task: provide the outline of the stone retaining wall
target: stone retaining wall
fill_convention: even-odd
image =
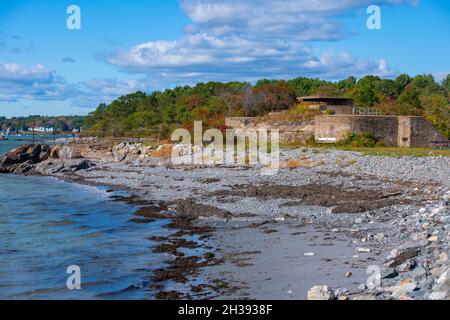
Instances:
[[[375,137],[379,139],[388,147],[424,147],[429,146],[431,141],[436,140],[445,140],[444,136],[431,125],[427,120],[422,117],[402,116],[377,116],[355,115],[336,115],[332,116],[316,116],[315,122],[314,134],[317,141],[327,143],[335,142],[346,138],[349,133],[356,133],[369,132]]]
[[[268,130],[279,130],[280,138],[280,143],[299,142],[305,142],[313,136],[314,136],[314,121],[299,122],[281,121],[263,121],[259,118],[243,117],[236,117],[232,118],[226,118],[225,124],[228,128],[235,129],[248,129],[259,130],[263,129]]]

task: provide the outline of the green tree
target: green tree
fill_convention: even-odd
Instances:
[[[422,97],[422,101],[425,111],[425,117],[437,128],[441,130],[450,138],[450,109],[448,101],[446,98],[438,94],[433,94]]]
[[[395,80],[399,89],[399,91],[403,91],[406,87],[407,86],[410,84],[412,80],[410,76],[406,74],[400,74]]]
[[[374,90],[372,84],[368,81],[366,81],[359,84],[356,93],[355,101],[355,105],[362,108],[373,107],[377,102],[378,104],[379,100]]]
[[[339,89],[344,90],[348,90],[353,88],[356,86],[357,80],[354,76],[351,76],[346,79],[340,81],[336,84]]]
[[[440,88],[439,86],[432,75],[418,75],[413,78],[411,83],[416,86],[416,87],[425,91],[429,94],[439,92]]]
[[[394,99],[398,97],[399,93],[399,86],[397,82],[393,80],[387,79],[381,81],[380,86],[380,91],[384,96],[389,98],[390,99]]]
[[[316,93],[319,87],[327,83],[327,82],[321,80],[316,78],[317,79],[313,79],[302,77],[300,77],[287,81],[287,84],[291,86],[294,90],[295,94],[298,96],[304,96],[311,95]]]
[[[397,100],[397,103],[412,106],[416,108],[421,108],[420,95],[420,90],[413,84],[409,84],[400,95]]]
[[[449,74],[443,79],[442,84],[447,93],[450,93],[450,74]]]

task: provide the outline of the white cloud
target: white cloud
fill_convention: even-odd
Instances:
[[[109,103],[120,96],[139,91],[146,91],[147,89],[146,83],[134,80],[103,79],[92,79],[78,84],[78,94],[72,98],[72,105],[79,107],[94,108],[100,103]]]
[[[30,67],[14,63],[0,63],[0,81],[21,82],[25,81],[26,82],[45,81],[43,82],[50,81],[53,75],[42,65],[38,64],[34,66]]]
[[[227,0],[181,0],[181,7],[191,20],[190,24],[185,27],[185,32],[177,41],[151,41],[105,55],[103,59],[129,73],[142,74],[174,83],[185,83],[212,80],[224,81],[231,80],[244,80],[251,81],[264,77],[272,77],[319,76],[331,79],[345,77],[349,75],[362,76],[369,74],[384,76],[390,76],[394,73],[383,58],[372,60],[355,57],[348,53],[319,53],[311,48],[315,40],[337,41],[347,34],[338,17],[373,4],[371,0],[293,0],[289,1],[273,0],[251,0],[247,1]],[[378,5],[416,4],[417,0],[379,0]]]
[[[72,90],[63,78],[58,76],[54,73],[45,68],[45,66],[38,64],[31,67],[14,63],[0,63],[0,100],[5,101],[15,101],[19,99],[40,100],[63,100],[70,94]]]
[[[144,75],[143,81],[110,79],[98,79],[70,84],[62,77],[42,65],[27,66],[13,63],[0,63],[0,101],[34,100],[41,101],[60,101],[71,100],[73,105],[93,108],[100,102],[109,102],[121,95],[140,90],[144,91],[179,84],[191,84],[201,81],[224,81],[237,80],[254,81],[261,78],[290,78],[298,76],[320,77],[326,79],[336,79],[353,75],[358,77],[370,74],[390,77],[394,73],[384,59],[366,59],[354,56],[347,52],[321,52],[314,49],[314,41],[337,41],[348,35],[340,20],[341,15],[351,14],[372,4],[372,0],[249,0],[245,1],[229,0],[180,0],[181,7],[191,21],[180,38],[175,41],[150,41],[104,55],[100,58],[128,73]],[[24,43],[20,38],[10,36],[0,32],[0,51],[9,50],[13,41]],[[417,4],[419,0],[378,0],[379,5]]]
[[[207,30],[214,34],[220,34],[232,32],[244,32],[258,37],[273,36],[277,38],[284,37],[310,41],[315,40],[338,40],[343,36],[342,26],[336,17],[358,8],[365,8],[373,4],[372,0],[277,0],[249,0],[245,1],[235,0],[181,0],[181,7],[193,23],[185,30],[195,32]],[[377,5],[383,5],[417,4],[418,0],[378,0]]]
[[[108,103],[120,96],[140,90],[145,91],[148,87],[145,81],[109,79],[94,79],[78,83],[69,83],[62,77],[55,74],[42,65],[27,66],[14,63],[0,63],[0,101],[7,102],[14,102],[20,100],[51,101],[64,101],[71,100],[73,105],[79,107],[95,108],[101,102]]]
[[[379,61],[366,60],[352,56],[348,53],[336,54],[328,52],[318,56],[306,43],[294,43],[282,40],[275,40],[267,43],[260,41],[241,38],[235,35],[223,37],[214,36],[203,33],[202,34],[186,35],[181,40],[170,42],[150,42],[136,46],[128,50],[114,53],[105,58],[109,63],[121,67],[124,71],[161,77],[166,80],[174,82],[184,82],[191,77],[193,81],[199,81],[216,80],[220,81],[235,80],[246,80],[251,81],[265,77],[282,77],[287,78],[301,75],[316,76],[322,76],[328,78],[346,77],[350,74],[357,76],[372,74],[383,76],[389,76],[393,74],[385,62]]]

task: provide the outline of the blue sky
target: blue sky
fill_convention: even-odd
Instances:
[[[55,115],[86,114],[91,111],[101,102],[109,102],[120,95],[139,90],[150,91],[210,80],[224,81],[239,80],[254,81],[260,78],[291,78],[299,76],[319,77],[332,80],[344,78],[353,75],[359,77],[369,74],[376,74],[383,77],[394,77],[400,73],[430,73],[439,79],[450,72],[450,44],[448,40],[450,32],[450,1],[426,0],[348,0],[344,1],[324,0],[247,0],[127,0],[0,0],[0,116],[39,114]],[[377,3],[381,8],[382,30],[370,30],[366,27],[367,7]],[[81,30],[69,30],[66,26],[66,8],[73,3],[81,8]]]

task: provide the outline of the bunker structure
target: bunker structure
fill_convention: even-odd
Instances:
[[[325,97],[319,96],[306,96],[302,97],[298,97],[297,100],[300,103],[304,103],[309,105],[311,110],[317,110],[323,112],[321,113],[326,113],[331,111],[335,114],[354,114],[355,112],[354,104],[352,99],[348,98]]]
[[[433,141],[442,140],[446,138],[428,122],[425,118],[416,116],[381,116],[359,115],[340,115],[328,116],[324,115],[315,117],[314,126],[314,136],[316,141],[324,143],[334,143],[344,139],[351,133],[360,133],[367,132],[382,142],[385,146],[392,147],[401,147],[405,148],[414,147],[427,147],[431,145]]]
[[[364,114],[355,108],[352,99],[315,96],[298,97],[297,102],[309,104],[311,109],[321,111],[321,115],[315,116],[313,120],[303,121],[278,121],[262,120],[258,118],[245,117],[237,118],[226,118],[225,123],[228,128],[237,129],[254,129],[279,130],[281,143],[305,142],[313,136],[318,143],[334,143],[346,139],[350,134],[369,133],[388,147],[400,147],[404,148],[417,147],[431,147],[436,142],[449,142],[442,133],[434,128],[431,123],[423,117],[415,116],[403,116],[381,115],[369,112]]]

